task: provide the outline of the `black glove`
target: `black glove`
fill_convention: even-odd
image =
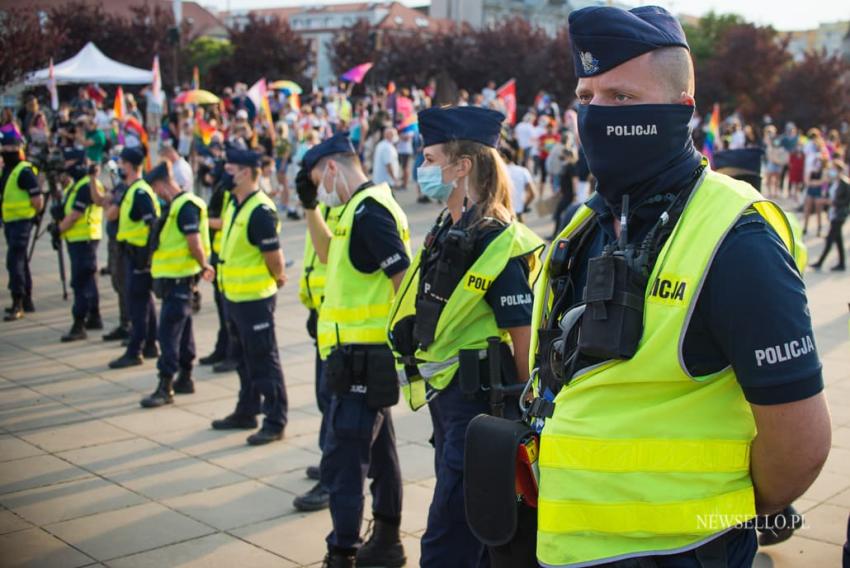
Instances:
[[[64,209],[61,203],[55,201],[50,208],[50,212],[51,218],[58,222],[64,218]]]
[[[59,240],[61,236],[61,233],[59,228],[58,223],[52,222],[48,225],[47,230],[51,236],[54,241]]]
[[[310,178],[307,168],[302,167],[297,174],[295,179],[296,191],[304,209],[314,209],[318,206],[317,195],[317,187]]]
[[[309,337],[315,340],[317,336],[318,311],[311,309],[308,319],[306,323],[306,327]]]

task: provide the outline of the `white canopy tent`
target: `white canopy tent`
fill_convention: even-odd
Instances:
[[[133,67],[113,60],[104,55],[93,43],[89,42],[72,58],[54,65],[54,76],[57,84],[78,84],[93,83],[116,84],[152,84],[152,70]],[[49,79],[49,67],[30,73],[25,80],[26,84],[31,86],[47,84]]]

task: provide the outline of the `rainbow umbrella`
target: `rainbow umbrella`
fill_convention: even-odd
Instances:
[[[302,88],[296,83],[292,81],[288,80],[281,80],[273,82],[268,87],[273,90],[285,90],[289,92],[289,94],[297,94],[299,95],[303,93]]]
[[[181,93],[175,98],[175,102],[181,104],[198,104],[202,105],[207,104],[216,104],[220,102],[220,99],[212,93],[208,91],[200,89],[193,89]]]

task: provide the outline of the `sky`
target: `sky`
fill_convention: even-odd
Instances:
[[[816,28],[819,23],[831,22],[839,20],[850,20],[850,3],[846,0],[656,0],[650,3],[661,5],[675,13],[682,13],[699,16],[710,10],[720,13],[738,13],[747,20],[762,25],[771,25],[778,30],[795,30]],[[214,7],[218,10],[284,6],[296,6],[340,3],[340,0],[198,0],[202,5]],[[426,4],[429,0],[399,0],[406,4],[416,6]],[[627,0],[623,3],[638,5]]]

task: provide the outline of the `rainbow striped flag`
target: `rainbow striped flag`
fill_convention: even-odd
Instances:
[[[126,114],[126,108],[125,99],[122,87],[118,86],[115,96],[114,101],[113,109],[114,117],[118,119],[119,121],[124,119]]]
[[[418,119],[416,113],[411,113],[398,125],[398,129],[399,133],[418,132]]]
[[[714,103],[712,112],[708,127],[706,131],[702,153],[708,158],[709,163],[713,165],[713,158],[715,150],[719,149],[720,137],[720,108],[718,103]]]
[[[202,141],[206,147],[210,144],[212,136],[216,133],[216,128],[207,122],[204,118],[202,110],[198,109],[196,112],[195,133]]]

